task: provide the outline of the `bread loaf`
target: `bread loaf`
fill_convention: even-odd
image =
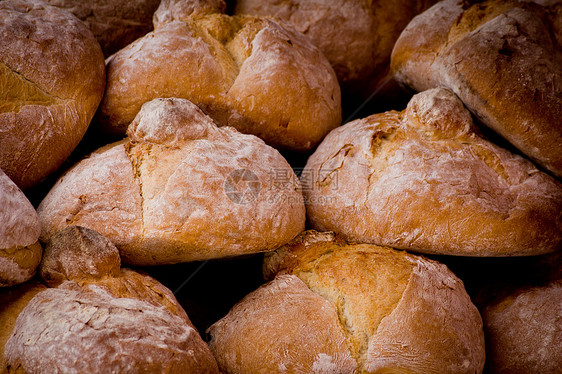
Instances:
[[[184,99],[157,99],[145,104],[128,131],[129,139],[100,149],[76,165],[61,177],[39,206],[38,211],[43,227],[41,238],[45,241],[57,231],[69,225],[82,225],[104,234],[118,246],[125,263],[143,265],[172,263],[225,257],[271,250],[289,241],[304,229],[305,211],[299,181],[286,161],[279,153],[254,136],[241,134],[231,127],[219,127],[193,104]]]
[[[51,5],[66,9],[82,20],[90,29],[99,43],[105,56],[108,56],[116,52],[153,29],[152,20],[153,14],[158,7],[160,0],[117,0],[94,0],[90,1],[76,0],[45,0]]]
[[[6,0],[0,2],[0,168],[23,190],[36,184],[58,168],[76,146],[86,131],[103,94],[105,83],[104,59],[99,45],[85,24],[68,12],[35,0]]]
[[[23,193],[0,169],[0,287],[10,286],[27,281],[34,275],[35,271],[41,260],[42,248],[39,242],[39,237],[41,229],[37,213]]]
[[[4,351],[4,346],[11,335],[18,316],[33,297],[40,292],[46,290],[46,286],[38,282],[31,281],[8,288],[0,288],[0,368],[0,373],[4,374],[8,371],[5,366]]]
[[[387,112],[351,122],[331,132],[309,159],[301,177],[307,204],[308,219],[313,228],[335,231],[348,240],[371,243],[426,253],[478,256],[505,256],[530,255],[553,252],[562,247],[562,185],[552,177],[540,171],[529,161],[496,146],[478,135],[469,113],[451,91],[441,88],[425,91],[413,97],[404,112]]]
[[[496,285],[489,287],[478,296],[486,300],[480,308],[484,322],[487,352],[487,366],[491,374],[498,373],[537,373],[552,374],[559,373],[562,366],[562,352],[559,345],[562,340],[562,326],[559,322],[562,318],[562,279],[558,279],[539,286],[525,286],[519,287]]]
[[[230,125],[245,133],[257,135],[275,147],[301,151],[309,150],[321,141],[325,134],[341,123],[340,92],[336,77],[329,63],[321,53],[305,36],[281,26],[272,20],[250,17],[230,17],[221,13],[203,14],[194,11],[187,3],[186,8],[173,6],[176,2],[164,2],[155,15],[156,29],[112,56],[107,61],[107,89],[101,105],[100,121],[104,130],[114,134],[123,134],[143,104],[155,98],[174,97],[189,99],[218,121],[219,125]]]
[[[347,94],[368,97],[381,82],[388,72],[392,47],[402,31],[413,17],[426,9],[436,1],[432,0],[369,1],[359,0],[341,0],[337,1],[307,0],[278,1],[274,0],[237,0],[234,10],[234,14],[247,14],[261,16],[275,16],[310,38],[327,57],[335,71],[343,91]]]
[[[481,373],[484,363],[484,339],[480,315],[467,294],[462,283],[442,264],[388,248],[362,244],[347,244],[332,234],[309,231],[304,233],[285,246],[266,256],[263,269],[266,276],[274,279],[243,299],[222,319],[210,327],[211,340],[209,344],[223,373],[285,372],[320,373],[381,373],[385,372],[448,373]]]
[[[109,372],[200,373],[218,373],[216,363],[208,347],[202,340],[171,292],[152,278],[127,269],[120,269],[120,261],[117,248],[108,240],[94,231],[79,227],[69,227],[53,236],[52,240],[46,248],[40,272],[43,279],[48,285],[56,287],[37,293],[20,313],[4,349],[5,362],[4,369],[9,373],[30,372],[39,373],[72,372],[105,373]]]
[[[562,127],[559,122],[562,115],[562,50],[562,3],[556,2],[548,8],[531,2],[492,0],[474,3],[457,0],[447,0],[439,3],[412,20],[397,41],[392,54],[392,68],[398,80],[418,91],[442,86],[453,90],[480,121],[501,135],[528,156],[558,177],[562,177]]]

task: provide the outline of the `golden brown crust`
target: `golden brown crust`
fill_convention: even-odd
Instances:
[[[119,269],[120,260],[117,248],[107,239],[96,232],[85,228],[73,226],[59,232],[54,236],[46,249],[40,272],[43,281],[56,287],[37,294],[26,308],[22,307],[32,298],[27,290],[7,295],[8,310],[0,312],[0,321],[6,318],[8,331],[0,331],[0,342],[5,343],[5,360],[0,367],[2,372],[83,372],[135,372],[144,371],[168,373],[200,372],[207,373],[218,373],[216,363],[208,347],[196,332],[187,315],[175,298],[171,291],[150,277],[128,269]],[[20,314],[16,323],[15,317]]]
[[[42,249],[38,241],[41,228],[36,211],[23,193],[0,168],[0,287],[10,286],[24,282],[32,277],[41,259]]]
[[[101,99],[105,84],[105,73],[103,55],[98,44],[91,33],[82,22],[67,12],[34,0],[7,0],[0,3],[0,90],[0,166],[18,186],[25,189],[34,185],[58,168],[82,138]]]
[[[551,374],[558,373],[562,364],[562,354],[559,343],[562,339],[562,328],[560,322],[562,318],[562,280],[554,280],[543,286],[531,287],[523,287],[513,290],[506,291],[498,287],[491,287],[486,291],[496,293],[494,300],[485,305],[481,309],[486,335],[487,361],[490,373],[540,373]]]
[[[332,372],[353,373],[357,366],[351,355],[350,346],[339,323],[335,308],[326,300],[312,292],[298,277],[291,275],[283,275],[248,295],[241,301],[222,319],[208,329],[212,337],[209,344],[219,364],[221,371],[228,374],[241,373],[328,373]]]
[[[130,43],[149,32],[153,29],[152,22],[152,17],[154,12],[158,7],[161,0],[126,0],[122,1],[108,0],[95,0],[91,1],[75,0],[45,0],[51,5],[68,10],[81,20],[88,26],[99,43],[105,56],[108,56],[116,52]]]
[[[244,135],[229,127],[220,128],[194,105],[184,99],[158,99],[145,104],[129,130],[130,140],[98,151],[77,165],[57,182],[38,209],[43,225],[42,240],[46,240],[56,231],[73,223],[97,230],[113,241],[120,249],[124,262],[136,264],[160,264],[216,258],[271,250],[287,242],[304,229],[305,211],[299,182],[289,165],[279,153],[254,136]],[[276,174],[281,174],[281,180],[276,179]]]
[[[420,252],[477,256],[505,256],[538,254],[552,252],[562,246],[562,185],[548,175],[537,170],[532,163],[492,144],[476,134],[469,114],[455,95],[444,89],[434,89],[415,95],[404,112],[388,112],[352,122],[330,133],[309,160],[302,175],[310,180],[303,182],[309,221],[314,228],[335,231],[350,240],[391,246]]]
[[[366,98],[385,75],[389,65],[392,48],[401,31],[414,16],[429,7],[435,1],[413,1],[409,0],[399,1],[326,1],[320,0],[312,1],[294,0],[288,1],[266,0],[236,0],[235,14],[247,14],[261,16],[274,16],[291,25],[309,37],[313,42],[326,56],[332,65],[344,91],[357,95],[359,89]]]
[[[231,17],[221,14],[208,14],[189,17],[183,21],[172,20],[158,26],[155,31],[136,41],[108,59],[108,86],[101,107],[101,119],[105,131],[122,134],[144,103],[158,97],[179,97],[191,100],[223,125],[230,125],[245,133],[255,134],[274,146],[302,151],[310,149],[317,144],[328,131],[339,125],[341,118],[340,91],[334,72],[325,57],[305,37],[270,20],[251,17]]]
[[[404,31],[394,47],[392,58],[392,67],[398,80],[419,91],[441,86],[447,87],[454,91],[469,109],[485,124],[500,134],[528,156],[557,176],[562,177],[562,154],[559,149],[562,138],[562,128],[559,124],[562,113],[562,51],[555,8],[545,8],[533,3],[493,0],[464,7],[462,1],[448,0],[438,4],[413,20]]]
[[[168,373],[200,372],[205,373],[217,373],[216,364],[208,349],[195,330],[182,319],[165,309],[135,298],[116,298],[96,286],[85,287],[73,286],[72,282],[65,282],[61,287],[48,289],[36,295],[19,315],[12,335],[5,345],[5,356],[8,373],[21,369],[28,372],[54,372],[75,370],[79,372],[97,373],[108,372],[137,372],[142,371]]]
[[[326,353],[318,342],[292,346],[290,357],[284,354],[287,342],[309,339],[309,335],[321,336],[320,341],[331,339],[324,334],[333,334],[334,341],[339,342],[342,335],[333,326],[339,326],[348,345],[346,349],[356,363],[359,372],[481,373],[484,365],[484,339],[481,319],[460,281],[444,265],[389,248],[363,244],[347,244],[332,234],[307,231],[280,249],[266,256],[264,267],[267,276],[277,275],[275,279],[248,296],[233,308],[229,314],[209,329],[212,339],[210,344],[223,371],[230,373],[245,372],[240,363],[247,365],[262,357],[260,352],[267,350],[268,357],[266,361],[270,372],[284,372],[281,368],[308,365],[323,354],[325,366],[313,368],[312,372],[351,372],[352,365],[335,359],[343,354]],[[312,296],[327,303],[330,307],[317,307],[311,302]],[[307,327],[302,331],[289,325],[285,321],[302,324]],[[259,346],[246,350],[246,345],[258,342]],[[323,325],[317,322],[320,315],[327,320]],[[300,309],[310,310],[309,315]]]

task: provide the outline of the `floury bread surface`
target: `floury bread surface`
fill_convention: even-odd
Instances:
[[[23,190],[36,184],[58,168],[76,146],[86,131],[102,97],[105,85],[104,59],[99,45],[84,23],[68,12],[35,0],[6,0],[0,2],[0,168]]]
[[[35,271],[41,260],[42,249],[39,240],[41,229],[36,211],[23,193],[0,169],[0,287],[10,286],[27,281],[34,275]]]
[[[539,285],[528,285],[522,286],[502,284],[491,285],[478,294],[477,301],[483,318],[486,338],[487,366],[491,374],[502,373],[524,374],[529,373],[554,374],[559,373],[562,366],[562,352],[560,348],[562,337],[562,279],[558,278]],[[560,272],[560,260],[556,268]]]
[[[414,95],[404,112],[387,112],[351,122],[331,132],[310,158],[302,174],[309,180],[303,180],[308,217],[313,228],[334,231],[351,241],[364,242],[427,253],[479,256],[506,256],[529,255],[553,252],[562,247],[562,184],[547,174],[540,171],[529,161],[489,142],[476,134],[470,114],[451,90],[433,89]]]
[[[212,6],[199,8],[173,1],[164,1],[155,14],[155,31],[136,41],[107,59],[107,89],[101,105],[100,120],[103,124],[102,128],[111,133],[123,134],[144,103],[159,97],[175,97],[189,99],[214,118],[221,125],[229,125],[244,133],[254,134],[275,147],[301,151],[308,150],[317,145],[328,132],[341,123],[340,89],[334,71],[325,57],[304,35],[281,26],[273,20],[246,16],[231,17],[220,13]]]
[[[411,21],[396,43],[392,55],[391,65],[397,80],[418,91],[439,87],[446,87],[454,91],[464,103],[480,121],[501,135],[528,156],[558,177],[562,177],[562,125],[562,47],[562,1],[552,1],[550,6],[544,7],[533,2],[496,0],[470,3],[466,1],[446,0],[437,4]]]
[[[5,342],[3,363],[0,367],[0,372],[15,373],[53,373],[60,372],[105,373],[109,372],[132,373],[144,372],[159,373],[218,373],[217,366],[211,352],[192,325],[185,312],[177,302],[171,291],[150,277],[128,269],[121,269],[118,250],[110,241],[92,230],[74,226],[57,233],[46,248],[40,272],[44,282],[52,288],[42,291],[40,287],[23,287],[7,295],[9,309],[0,311],[0,320],[6,320],[9,331],[1,329],[0,342]]]
[[[92,0],[88,1],[80,0],[47,0],[48,4],[66,9],[85,22],[92,32],[98,41],[103,51],[106,56],[111,55],[135,40],[153,30],[152,20],[153,14],[161,0]]]
[[[109,238],[119,247],[124,262],[134,264],[160,264],[226,257],[271,250],[284,244],[304,230],[305,210],[299,181],[286,161],[280,154],[255,136],[242,134],[230,127],[219,127],[193,104],[184,99],[157,99],[146,104],[128,129],[129,139],[101,148],[76,165],[61,177],[39,206],[38,213],[43,226],[42,240],[46,240],[57,231],[69,225],[79,225],[95,229]],[[280,184],[274,177],[279,173],[285,176]]]
[[[210,346],[223,373],[265,372],[270,373],[296,372],[309,373],[381,373],[385,372],[442,373],[481,373],[484,365],[484,338],[480,315],[467,294],[461,281],[442,264],[389,248],[360,244],[347,244],[330,233],[307,231],[279,250],[266,255],[264,273],[271,281],[243,299],[222,319],[210,327]]]
[[[261,16],[272,16],[280,19],[309,37],[312,41],[327,57],[334,69],[344,92],[349,95],[368,97],[379,85],[388,73],[392,48],[400,33],[414,16],[420,13],[437,1],[433,0],[396,0],[392,1],[340,0],[333,1],[317,0],[291,0],[287,1],[269,0],[236,0],[235,14],[245,14]]]

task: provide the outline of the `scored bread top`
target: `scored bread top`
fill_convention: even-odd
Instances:
[[[317,369],[323,366],[335,372],[351,372],[354,365],[358,372],[379,372],[397,370],[410,370],[416,372],[468,373],[481,372],[484,364],[484,345],[481,319],[460,281],[444,265],[389,248],[363,244],[349,244],[331,234],[307,231],[283,247],[267,255],[264,264],[264,274],[273,280],[248,296],[236,305],[229,314],[209,329],[212,338],[209,344],[217,357],[220,368],[226,372],[243,372],[256,363],[256,352],[267,351],[268,359],[259,366],[274,371],[278,365],[290,368]],[[285,324],[287,320],[294,320],[303,325],[302,329]],[[284,355],[285,349],[293,349],[289,358]],[[308,337],[320,333],[318,341]],[[338,345],[328,347],[326,340]]]
[[[254,136],[241,134],[231,127],[219,127],[193,104],[184,99],[158,99],[145,105],[129,129],[129,139],[100,149],[76,165],[59,180],[40,205],[38,211],[43,225],[42,240],[46,240],[58,230],[69,225],[80,225],[94,229],[105,235],[119,247],[123,262],[137,264],[161,264],[224,257],[270,250],[287,242],[304,229],[305,211],[299,181],[285,159],[275,150]]]
[[[418,91],[439,87],[446,87],[454,91],[463,102],[481,122],[501,135],[528,156],[558,177],[562,177],[562,153],[559,148],[562,141],[562,128],[559,124],[562,116],[562,27],[562,3],[558,2],[548,7],[543,7],[533,2],[494,0],[472,3],[459,0],[446,0],[437,4],[411,21],[397,41],[393,50],[391,66],[397,79],[404,84]]]
[[[340,89],[334,73],[329,63],[321,53],[305,36],[281,26],[272,20],[246,16],[229,16],[217,13],[193,14],[185,18],[173,12],[176,7],[166,8],[166,2],[161,4],[167,11],[159,10],[154,17],[164,23],[157,23],[155,30],[107,59],[108,85],[102,104],[100,120],[104,130],[122,135],[144,103],[159,97],[177,97],[191,100],[223,125],[230,125],[245,133],[257,135],[273,146],[302,151],[307,150],[318,144],[326,133],[341,123]]]
[[[38,183],[62,164],[83,136],[103,95],[105,84],[104,58],[99,45],[87,27],[78,19],[68,12],[35,0],[5,0],[0,3],[0,166],[20,188],[26,189]]]
[[[400,33],[412,18],[436,2],[435,0],[354,1],[340,0],[333,1],[317,0],[237,0],[233,13],[239,15],[245,14],[257,16],[270,16],[278,18],[304,34],[321,50],[330,62],[335,71],[343,90],[347,94],[365,98],[372,94],[377,87],[387,76],[392,48]]]
[[[562,244],[562,185],[552,177],[540,171],[529,161],[487,141],[476,133],[469,113],[451,91],[439,87],[414,95],[404,112],[387,112],[351,122],[331,132],[308,161],[303,174],[303,190],[308,201],[307,208],[308,217],[313,228],[336,231],[348,240],[372,243],[421,252],[475,256],[503,256],[539,254],[556,251]]]
[[[171,291],[152,278],[129,269],[121,269],[118,250],[110,241],[96,232],[82,227],[72,226],[57,232],[47,246],[39,272],[44,283],[51,288],[44,291],[44,287],[22,287],[13,292],[0,295],[0,300],[7,300],[8,309],[0,311],[0,319],[7,323],[4,329],[0,329],[0,339],[5,355],[1,361],[0,372],[35,372],[42,370],[52,372],[75,370],[86,372],[127,371],[146,370],[171,373],[200,372],[217,373],[216,363],[209,349],[200,337]]]

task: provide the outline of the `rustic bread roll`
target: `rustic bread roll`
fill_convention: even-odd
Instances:
[[[36,211],[23,193],[0,169],[0,287],[10,286],[27,281],[33,276],[41,260],[42,250],[39,240],[41,228]]]
[[[498,373],[531,373],[552,374],[559,373],[562,366],[562,352],[560,348],[562,339],[562,279],[558,279],[541,286],[514,287],[497,285],[487,288],[478,298],[489,299],[480,309],[483,317],[486,336],[487,358],[487,366],[491,374]]]
[[[235,14],[247,14],[261,16],[274,16],[291,25],[309,37],[328,59],[335,71],[343,90],[351,94],[357,94],[360,90],[363,96],[368,96],[387,74],[389,66],[392,47],[402,31],[413,17],[428,8],[435,0],[366,1],[362,0],[349,1],[299,0],[284,1],[267,0],[236,0]]]
[[[545,8],[530,2],[496,0],[479,2],[471,6],[469,2],[457,0],[445,0],[413,19],[396,43],[392,55],[392,68],[398,80],[418,91],[443,86],[453,90],[478,119],[501,135],[528,156],[557,176],[562,178],[562,127],[559,122],[562,115],[562,39],[562,3],[558,3],[558,8]]]
[[[209,344],[223,373],[287,372],[312,373],[380,373],[385,372],[446,373],[481,373],[484,363],[484,338],[480,315],[467,294],[461,281],[442,264],[388,248],[362,244],[347,244],[330,233],[307,231],[277,251],[266,255],[264,270],[266,277],[274,279],[243,299],[222,319],[210,327],[211,340]]]
[[[70,13],[34,0],[6,0],[0,2],[0,168],[21,188],[25,189],[34,185],[58,168],[82,138],[102,98],[105,82],[104,58],[99,45],[85,25]]]
[[[273,146],[302,151],[310,149],[320,142],[326,133],[341,123],[340,92],[336,77],[328,61],[307,38],[270,20],[251,17],[230,17],[219,13],[207,14],[201,10],[183,18],[185,8],[164,1],[165,11],[159,9],[155,16],[157,29],[112,56],[107,60],[108,85],[101,107],[100,121],[104,130],[116,134],[123,134],[144,103],[158,97],[178,97],[191,100],[223,125],[230,125],[242,132],[257,135]]]
[[[145,104],[128,131],[129,139],[101,148],[76,165],[61,177],[39,206],[38,213],[43,226],[41,239],[45,241],[57,231],[69,225],[80,225],[94,229],[111,239],[120,249],[122,258],[126,263],[142,265],[173,263],[238,255],[271,250],[289,241],[304,229],[305,211],[299,181],[286,161],[279,153],[254,136],[241,134],[231,127],[220,128],[194,105],[183,99],[157,99]]]
[[[171,292],[152,278],[127,269],[120,269],[120,261],[117,248],[108,240],[94,231],[79,227],[69,227],[55,235],[46,249],[40,273],[47,284],[57,287],[38,293],[20,313],[4,349],[5,369],[8,373],[17,372],[83,372],[92,373],[125,372],[185,373],[187,372],[218,373],[217,365],[208,347],[200,337]]]
[[[95,0],[91,1],[75,0],[45,0],[51,5],[66,9],[85,22],[92,32],[99,43],[105,56],[108,56],[116,52],[140,37],[153,30],[152,20],[153,14],[158,7],[160,0],[123,0],[119,1],[111,0]]]
[[[504,256],[531,255],[552,252],[562,247],[562,184],[536,168],[532,163],[490,143],[476,133],[469,113],[451,91],[440,88],[426,91],[413,97],[404,112],[388,112],[357,120],[331,132],[309,159],[301,177],[307,205],[308,217],[313,228],[335,231],[350,241],[366,242],[426,253],[478,256]]]

